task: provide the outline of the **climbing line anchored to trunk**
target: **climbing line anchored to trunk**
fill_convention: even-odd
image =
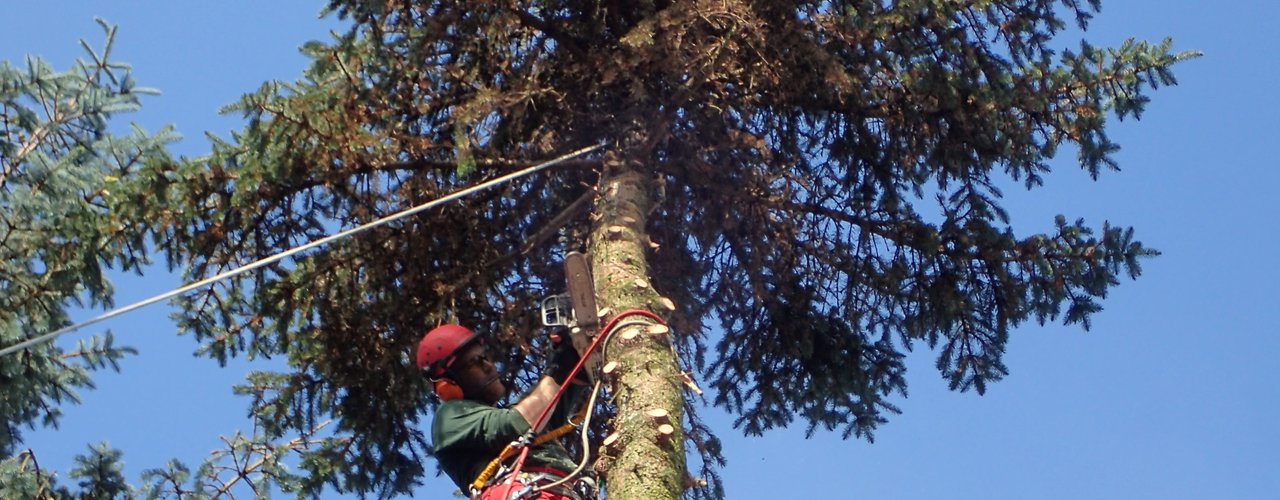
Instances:
[[[553,159],[490,180],[384,217],[293,248],[175,289],[107,312],[88,320],[55,330],[0,349],[1,357],[47,341],[100,322],[203,287],[279,261],[310,249],[318,247],[421,212],[480,191],[538,172],[555,165],[600,149],[604,143],[577,150]]]
[[[530,492],[542,491],[567,482],[581,473],[590,455],[585,445],[591,411],[601,385],[598,379],[592,390],[592,395],[588,404],[567,424],[536,438],[530,433],[517,439],[505,447],[495,459],[491,461],[471,485],[473,494],[485,489],[494,476],[498,474],[503,462],[513,457],[517,458],[509,471],[503,474],[508,484],[513,483],[519,476],[529,452],[530,448],[568,433],[574,426],[581,426],[584,439],[583,458],[576,469],[554,483],[538,487],[528,487]],[[530,429],[538,429],[560,401],[570,383],[584,367],[588,358],[595,350],[606,346],[615,332],[624,328],[638,323],[627,323],[619,324],[622,319],[633,316],[644,316],[659,324],[665,324],[661,317],[649,311],[640,309],[630,309],[622,312],[615,316],[600,330],[595,339],[581,355],[579,361],[565,378],[566,382],[556,392],[547,406],[532,423]]]

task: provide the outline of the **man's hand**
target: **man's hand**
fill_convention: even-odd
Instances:
[[[515,404],[513,408],[533,427],[537,418],[552,402],[554,396],[565,382],[570,373],[577,364],[580,358],[570,339],[564,335],[557,336],[553,334],[551,338],[554,351],[546,367],[543,378],[536,384],[531,392]],[[541,432],[548,421],[544,420],[532,430],[536,432]],[[585,377],[585,372],[580,370],[579,377]]]
[[[581,358],[570,339],[562,335],[557,336],[553,334],[552,339],[555,349],[549,362],[546,368],[546,375],[552,378],[557,384],[564,385],[574,367],[577,365]],[[585,373],[580,371],[579,376]]]

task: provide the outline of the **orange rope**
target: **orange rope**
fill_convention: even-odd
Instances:
[[[507,445],[497,458],[492,461],[472,484],[474,491],[480,491],[498,469],[502,462],[519,452],[519,456],[514,465],[509,478],[514,479],[521,470],[529,448],[540,445],[563,436],[577,425],[574,421],[581,422],[591,407],[586,406],[568,424],[539,436],[531,446],[524,446],[516,442]],[[565,380],[572,380],[581,369],[590,355],[606,338],[610,337],[614,328],[621,319],[634,315],[646,316],[660,323],[664,323],[661,317],[647,310],[631,309],[614,316],[600,331],[595,340],[582,355],[578,363]],[[568,386],[566,382],[553,397],[551,402],[536,419],[532,428],[537,428],[548,415]]]
[[[472,488],[479,491],[494,475],[500,467],[502,462],[515,456],[518,448],[514,442],[504,448],[497,458],[491,461],[477,478],[472,482]],[[582,422],[590,408],[584,406],[569,422],[557,428],[542,434],[536,437],[530,447],[535,447],[560,438],[569,433]]]

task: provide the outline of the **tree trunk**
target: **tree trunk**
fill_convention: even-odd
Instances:
[[[683,444],[683,398],[678,363],[667,334],[649,334],[647,326],[653,321],[643,316],[630,316],[620,322],[621,327],[607,346],[605,362],[616,361],[618,368],[607,377],[617,412],[610,431],[615,437],[602,449],[597,468],[604,474],[608,496],[614,499],[676,499],[682,496],[686,474]],[[648,178],[634,165],[624,162],[610,162],[601,180],[600,197],[593,214],[595,221],[589,244],[589,250],[600,309],[610,309],[613,315],[629,309],[659,310],[660,297],[650,284],[646,257],[649,247],[645,226],[647,215],[653,203]],[[651,410],[666,410],[665,415]]]

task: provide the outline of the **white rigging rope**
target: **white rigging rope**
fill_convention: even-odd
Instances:
[[[442,204],[517,178],[534,173],[601,148],[602,144],[581,149],[509,174],[496,178],[353,228],[331,235],[181,287],[107,312],[91,319],[31,338],[0,350],[1,357],[94,324],[211,284],[279,261],[296,254],[418,213]]]

